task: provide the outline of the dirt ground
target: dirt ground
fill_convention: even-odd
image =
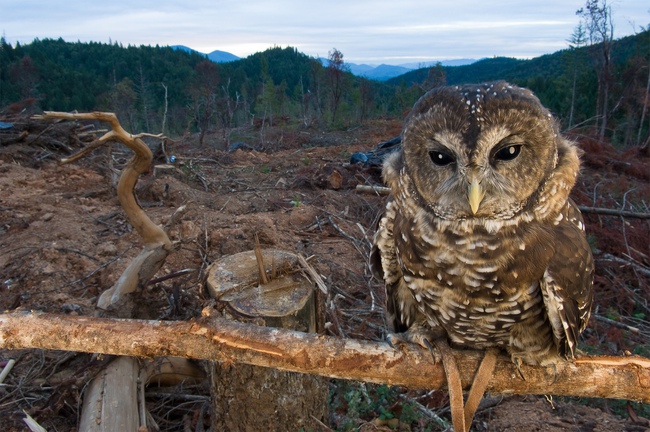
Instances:
[[[328,333],[342,337],[384,340],[383,286],[371,277],[367,262],[374,229],[386,197],[355,192],[356,184],[379,184],[378,169],[348,164],[351,153],[368,150],[400,133],[400,121],[376,120],[354,130],[326,133],[311,129],[270,128],[264,132],[265,142],[261,146],[259,129],[240,134],[249,145],[234,151],[225,151],[222,134],[209,135],[201,149],[193,135],[166,144],[166,156],[175,156],[174,169],[142,177],[135,193],[153,221],[164,225],[176,208],[186,204],[188,210],[168,234],[177,245],[157,277],[189,268],[194,272],[148,286],[143,294],[147,300],[146,319],[185,320],[197,316],[209,299],[202,282],[206,265],[223,256],[253,249],[256,234],[262,246],[303,253],[325,279],[328,289]],[[37,310],[61,314],[94,315],[98,294],[112,285],[140,250],[142,242],[125,219],[116,197],[109,165],[121,166],[130,156],[127,151],[115,145],[110,153],[102,149],[73,164],[61,165],[56,160],[67,155],[76,142],[63,147],[20,142],[3,145],[0,140],[0,310]],[[612,354],[628,351],[650,356],[650,313],[647,305],[650,232],[648,220],[586,213],[586,220],[599,267],[596,282],[598,293],[595,315],[641,330],[637,332],[594,318],[584,336],[584,350]],[[84,387],[99,360],[90,355],[73,353],[0,350],[0,363],[16,358],[16,365],[0,390],[0,430],[25,431],[23,409],[49,431],[75,431]],[[476,415],[473,431],[647,431],[648,406],[623,402],[560,400],[530,397],[489,398],[490,404]],[[444,430],[450,422],[445,393],[390,389],[384,406],[376,396],[381,391],[355,383],[332,382],[331,430]],[[584,170],[573,196],[580,205],[647,212],[650,201],[650,162],[631,151],[623,153],[584,139]],[[208,423],[209,387],[200,385],[180,390],[152,390],[148,408],[163,430],[202,430]],[[402,416],[406,406],[426,408],[443,419],[442,425],[427,415]],[[205,397],[190,402],[182,398],[186,393]],[[351,395],[367,400],[361,409]],[[156,163],[165,162],[158,152]]]

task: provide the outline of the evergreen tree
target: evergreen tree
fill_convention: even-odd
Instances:
[[[343,54],[334,47],[333,50],[328,53],[328,64],[327,69],[330,87],[331,97],[332,120],[332,124],[336,123],[337,114],[343,94],[345,65],[343,58]]]
[[[598,124],[599,137],[604,138],[609,119],[609,106],[610,92],[613,82],[612,56],[613,36],[613,28],[611,7],[606,0],[587,0],[584,8],[579,9],[576,13],[585,20],[590,43],[594,49],[592,49],[594,61],[594,65],[598,78],[598,95],[596,113]]]
[[[216,106],[218,95],[218,91],[219,75],[216,64],[208,60],[205,60],[196,65],[196,74],[191,88],[192,100],[192,104],[194,115],[194,119],[199,130],[199,145],[203,146],[205,135],[211,127],[212,121],[216,114]]]

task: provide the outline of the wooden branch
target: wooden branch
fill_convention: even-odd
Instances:
[[[150,149],[140,138],[144,136],[152,136],[158,138],[165,138],[158,135],[143,134],[133,135],[123,129],[114,113],[106,112],[77,113],[53,112],[47,111],[41,117],[46,119],[50,118],[72,120],[95,120],[108,122],[111,126],[111,130],[97,140],[101,143],[106,143],[110,141],[119,141],[131,149],[136,154],[124,168],[118,187],[118,197],[122,206],[127,214],[128,220],[141,236],[146,244],[155,243],[170,245],[170,241],[164,231],[150,220],[137,202],[133,190],[140,175],[149,171],[153,157]],[[73,158],[69,158],[66,163]]]
[[[602,208],[579,206],[579,210],[583,213],[591,213],[607,215],[616,216],[620,216],[630,218],[650,219],[650,213],[634,212],[614,209]]]
[[[79,418],[79,431],[94,432],[117,431],[140,431],[139,427],[146,421],[146,416],[143,412],[144,408],[144,386],[151,382],[159,385],[170,386],[177,385],[181,383],[194,384],[205,378],[205,374],[201,368],[186,359],[172,358],[168,357],[160,358],[153,362],[147,361],[143,367],[137,358],[122,356],[113,360],[89,383],[84,392],[82,413]]]
[[[356,185],[356,192],[375,193],[381,195],[386,195],[390,194],[391,190],[390,188],[382,186],[360,185]]]
[[[639,272],[649,277],[650,277],[650,271],[648,268],[641,265],[631,259],[625,259],[614,256],[608,253],[604,253],[596,259],[599,261],[609,261],[632,267],[634,270]]]
[[[36,348],[77,351],[151,358],[164,355],[219,361],[236,362],[337,378],[406,386],[412,388],[440,389],[444,387],[445,381],[442,365],[433,363],[429,352],[410,345],[396,352],[386,343],[339,338],[244,324],[207,315],[195,322],[171,322],[94,318],[33,313],[12,313],[0,315],[0,348],[11,349]],[[516,366],[506,357],[500,356],[487,391],[509,394],[540,394],[628,399],[648,403],[650,399],[650,359],[636,356],[626,357],[583,357],[554,371],[550,368],[520,366],[525,380],[520,379]],[[460,371],[463,388],[468,388],[483,356],[482,352],[453,350]]]

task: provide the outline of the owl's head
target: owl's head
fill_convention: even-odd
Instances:
[[[546,201],[551,191],[545,186],[558,168],[570,171],[562,175],[561,184],[570,183],[559,192],[567,194],[573,185],[578,168],[578,159],[574,146],[560,136],[555,121],[531,91],[501,81],[477,85],[438,87],[425,94],[415,105],[405,121],[402,137],[404,167],[425,207],[440,217],[447,220],[488,219],[507,220]]]

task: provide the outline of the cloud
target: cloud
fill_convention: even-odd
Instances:
[[[342,51],[348,62],[392,63],[455,58],[478,58],[499,55],[524,58],[537,56],[564,48],[579,18],[574,14],[585,2],[574,0],[554,0],[522,2],[512,0],[438,2],[367,0],[332,0],[328,2],[309,2],[293,0],[259,1],[255,0],[239,1],[224,0],[181,3],[164,0],[150,2],[141,0],[100,2],[70,0],[65,3],[28,0],[3,2],[0,27],[10,42],[30,43],[34,38],[62,38],[72,41],[118,41],[124,44],[167,45],[183,44],[206,53],[218,49],[245,56],[272,46],[293,46],[309,55],[325,55],[334,47]],[[613,6],[617,37],[634,32],[630,21],[643,25],[650,21],[646,6],[635,0],[618,0]]]

